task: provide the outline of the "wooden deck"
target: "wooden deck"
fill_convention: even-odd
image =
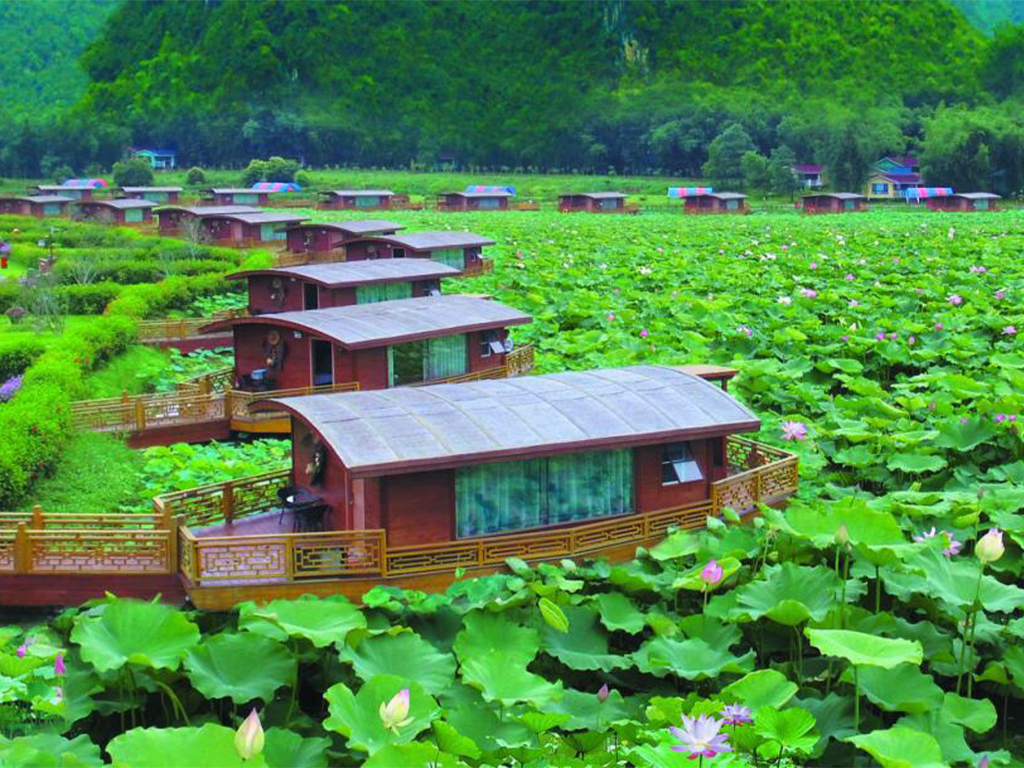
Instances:
[[[728,462],[734,473],[712,485],[711,498],[694,504],[556,529],[404,547],[390,547],[384,530],[369,530],[293,533],[289,514],[281,516],[276,492],[291,481],[288,469],[156,497],[152,514],[80,515],[0,512],[0,605],[76,604],[106,591],[147,598],[159,595],[173,602],[188,596],[197,608],[213,610],[227,609],[243,600],[265,601],[304,594],[344,594],[356,600],[377,583],[427,590],[443,589],[454,580],[457,567],[470,577],[502,570],[509,556],[535,561],[598,556],[615,561],[631,557],[637,547],[655,544],[671,528],[697,528],[727,507],[743,512],[755,510],[759,503],[780,504],[797,489],[797,456],[734,436],[727,443]]]

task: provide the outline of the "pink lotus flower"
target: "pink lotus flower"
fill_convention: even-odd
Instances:
[[[910,345],[914,345],[916,344],[916,340],[915,336],[910,336],[908,340],[908,344]]]
[[[994,420],[996,423],[1000,423],[1006,420],[1006,415],[1001,413],[997,413],[994,417]]]
[[[937,534],[936,528],[932,527],[929,531],[925,531],[922,535],[912,537],[915,542],[921,543],[940,535],[944,537],[947,545],[941,552],[947,557],[951,557],[959,553],[962,547],[962,543],[958,542],[950,531],[942,531],[941,534]]]
[[[724,571],[714,558],[704,566],[700,573],[700,577],[707,587],[712,587],[718,584],[722,579],[724,575]]]
[[[610,690],[607,684],[603,684],[599,690],[596,695],[598,699],[601,703],[605,702],[608,698],[610,694]]]
[[[940,322],[941,323],[936,323],[935,328],[937,331],[941,331],[944,329],[944,325]]]
[[[984,266],[978,265],[973,265],[969,268],[971,273],[980,274],[984,274],[988,271]]]
[[[784,305],[791,305],[792,301],[791,297],[787,296],[779,296],[778,299],[778,303]]]
[[[876,334],[876,340],[879,341],[884,341],[886,338],[886,333],[881,331]]]
[[[647,330],[648,329],[643,329],[640,331],[640,335],[642,338],[646,338],[649,334]]]
[[[615,316],[612,312],[607,315],[607,320],[608,322],[612,322],[615,320]]]
[[[812,299],[816,298],[818,294],[815,290],[808,288],[803,288],[800,292],[805,298]]]
[[[694,719],[682,715],[683,728],[670,727],[671,733],[684,743],[672,747],[673,751],[684,753],[689,753],[688,758],[693,759],[700,757],[713,757],[717,754],[734,751],[728,743],[728,734],[718,733],[725,722],[703,714]]]
[[[54,673],[59,676],[65,675],[67,670],[62,653],[58,653],[55,659],[54,664]]]
[[[898,339],[898,334],[895,332],[893,332],[889,334],[889,339],[894,340]]]
[[[753,722],[751,709],[745,706],[736,704],[725,705],[722,711],[724,724],[736,725],[740,725]]]
[[[844,335],[840,337],[843,342],[848,342],[849,340],[849,336],[847,335]]]
[[[397,733],[398,729],[411,723],[413,719],[409,716],[410,706],[410,688],[403,688],[386,703],[382,702],[379,707],[379,716],[385,729]]]
[[[24,643],[18,647],[16,651],[18,658],[25,658],[27,654],[28,647],[28,643]]]
[[[1016,334],[1018,329],[1013,325],[1006,325],[1002,330],[1003,335],[1009,335],[1011,336]]]
[[[849,304],[847,305],[851,308],[854,308],[858,306],[859,306],[859,302],[856,300],[850,300]]]
[[[1001,289],[1002,290],[997,290],[994,295],[996,300],[1003,300],[1005,297],[1005,291]]]
[[[983,564],[994,562],[1001,558],[1004,553],[1003,534],[999,529],[991,528],[975,545],[975,554]]]
[[[57,686],[53,697],[50,701],[51,705],[58,706],[63,702],[64,696],[64,692],[62,686]]]
[[[818,262],[810,262],[809,266],[811,270],[816,270],[818,266]],[[784,250],[787,246],[783,246]]]
[[[257,712],[254,708],[250,714],[243,722],[236,732],[234,743],[237,752],[243,760],[248,760],[262,753],[265,741],[265,735]]]
[[[947,302],[955,306],[959,306],[963,303],[963,299],[960,295],[953,293],[955,294],[950,294],[947,298]]]
[[[803,422],[797,421],[785,421],[782,426],[782,439],[789,441],[795,440],[800,441],[806,438],[808,431],[806,426]]]
[[[736,332],[746,335],[747,338],[751,338],[753,334],[752,329],[745,325],[741,325],[736,327]]]
[[[852,273],[847,273],[843,278],[847,281],[852,281],[856,278],[855,277]]]

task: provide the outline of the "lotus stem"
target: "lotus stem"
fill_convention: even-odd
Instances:
[[[860,730],[859,726],[860,724],[860,707],[859,703],[860,699],[859,676],[858,667],[854,664],[855,698],[855,732],[859,734]]]

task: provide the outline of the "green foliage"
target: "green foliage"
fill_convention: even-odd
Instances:
[[[241,181],[242,185],[248,187],[260,181],[285,182],[293,182],[300,167],[299,161],[290,160],[277,156],[273,156],[266,160],[253,159],[243,172]]]
[[[183,614],[161,604],[116,599],[108,602],[98,615],[78,615],[70,637],[72,642],[80,646],[83,661],[89,662],[99,672],[117,671],[129,664],[146,668],[176,670],[189,650],[198,644],[200,633],[198,627],[187,620]]]
[[[751,169],[749,155],[754,153],[754,145],[749,135],[739,123],[733,123],[711,142],[708,148],[708,159],[702,168],[704,176],[710,179],[715,187],[722,191],[742,187],[746,172]],[[763,178],[764,170],[763,165],[758,161],[756,170]],[[747,168],[744,164],[744,157],[748,157]]]
[[[131,186],[153,186],[155,177],[152,165],[145,157],[135,157],[114,163],[112,171],[115,184],[120,187]]]
[[[194,166],[187,171],[186,182],[188,186],[193,187],[206,183],[206,175],[202,168]]]

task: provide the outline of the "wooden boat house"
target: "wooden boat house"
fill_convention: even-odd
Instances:
[[[244,279],[248,282],[249,314],[253,316],[281,312],[310,310],[436,295],[440,295],[440,282],[442,278],[461,275],[460,269],[434,261],[423,259],[382,259],[380,260],[310,264],[241,272],[228,275],[228,279]]]
[[[318,205],[319,209],[338,210],[352,209],[361,210],[378,210],[391,208],[395,194],[392,190],[382,189],[346,190],[325,190],[319,193],[320,201]]]
[[[861,194],[840,192],[832,193],[826,193],[822,192],[803,196],[800,203],[802,212],[809,214],[828,213],[846,213],[863,211],[867,210],[866,198]]]
[[[424,297],[230,319],[211,323],[200,330],[207,334],[230,328],[234,337],[234,381],[237,389],[252,391],[357,383],[359,389],[375,389],[466,376],[504,375],[506,357],[512,350],[507,328],[532,322],[532,317],[495,301],[456,295]]]
[[[509,210],[510,200],[515,193],[503,188],[493,188],[486,191],[468,191],[444,193],[439,195],[436,207],[437,211],[455,212]]]
[[[46,195],[14,196],[0,197],[0,214],[10,214],[32,216],[40,218],[65,215],[68,211],[68,206],[77,200],[66,195]]]
[[[251,206],[201,206],[197,207],[181,206],[164,206],[153,211],[158,218],[159,233],[164,236],[179,236],[185,233],[187,228],[194,225],[199,226],[208,217],[212,217],[238,213],[260,213],[261,209]]]
[[[639,209],[635,206],[626,207],[626,195],[618,192],[596,192],[592,193],[572,193],[560,195],[559,200],[559,212],[619,213],[637,213]]]
[[[746,201],[746,195],[732,192],[710,192],[684,197],[684,214],[739,214],[750,213]]]
[[[985,192],[975,192],[973,193],[957,193],[928,197],[925,202],[928,208],[934,211],[953,212],[998,211],[997,201],[1001,199],[999,195]]]
[[[81,200],[74,204],[77,211],[84,220],[94,222],[121,225],[150,223],[152,219],[152,210],[158,203],[143,199],[125,199],[103,199]]]
[[[350,241],[361,238],[376,236],[392,235],[405,228],[403,224],[379,220],[365,220],[344,222],[309,222],[286,227],[286,237],[287,249],[290,253],[301,254],[330,254],[335,251],[340,258],[344,258],[343,246]]]
[[[211,188],[201,191],[201,200],[204,205],[223,206],[242,205],[263,206],[268,203],[270,192],[251,188]]]
[[[121,187],[121,193],[124,198],[147,200],[162,204],[179,202],[181,192],[183,188],[175,186],[167,186],[163,187]]]
[[[792,169],[793,173],[801,187],[812,189],[821,188],[824,183],[823,177],[824,167],[817,164],[795,164]]]
[[[352,240],[345,245],[345,257],[347,261],[394,258],[426,258],[453,266],[470,275],[493,268],[491,261],[482,258],[482,247],[494,245],[494,240],[473,233],[453,231],[420,232]]]
[[[307,220],[305,215],[277,212],[269,212],[235,206],[211,207],[192,208],[162,208],[158,212],[161,234],[171,234],[182,230],[185,221],[192,220],[198,221],[202,238],[207,242],[218,245],[244,247],[265,244],[282,244],[286,237],[284,227]]]
[[[107,182],[102,179],[67,179],[60,185],[36,185],[29,188],[29,195],[52,195],[68,197],[78,200],[87,200],[99,195],[102,190],[107,187]]]

